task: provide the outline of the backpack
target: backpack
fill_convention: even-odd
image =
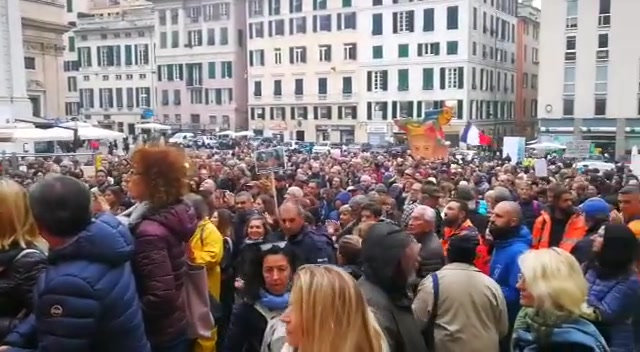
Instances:
[[[254,307],[264,316],[267,321],[267,326],[264,333],[260,352],[281,352],[286,343],[286,325],[278,319],[283,312],[277,312],[271,311],[259,304],[255,304]]]

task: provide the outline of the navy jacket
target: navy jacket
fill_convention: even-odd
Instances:
[[[283,241],[287,241],[297,254],[299,260],[301,265],[308,264],[336,264],[336,256],[332,239],[327,234],[313,230],[310,226],[304,225],[299,234],[285,238],[284,234],[280,232],[270,234],[265,237],[265,242],[270,243]]]
[[[114,216],[106,213],[101,215],[73,240],[64,246],[51,251],[48,256],[49,266],[39,278],[35,290],[34,313],[6,338],[3,344],[15,347],[10,351],[121,352],[126,351],[151,352],[145,333],[142,314],[130,261],[134,254],[133,240],[129,230]]]
[[[228,332],[224,341],[222,352],[235,352],[239,351],[246,352],[259,352],[268,322],[266,318],[250,303],[242,301],[234,305]]]

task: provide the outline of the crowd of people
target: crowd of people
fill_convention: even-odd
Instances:
[[[251,148],[244,144],[229,152],[199,152],[166,145],[145,145],[124,156],[106,155],[94,175],[85,175],[77,161],[61,159],[21,161],[27,172],[3,169],[0,192],[0,351],[142,352],[418,352],[640,351],[640,277],[636,268],[640,261],[640,184],[624,164],[611,171],[577,170],[569,160],[550,159],[548,176],[536,177],[533,167],[494,158],[426,160],[410,156],[343,151],[342,156],[289,154],[286,169],[258,175]],[[206,268],[207,313],[216,321],[210,331],[196,332],[197,319],[188,308],[191,267]]]

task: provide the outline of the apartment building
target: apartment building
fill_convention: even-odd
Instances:
[[[155,24],[156,58],[158,67],[156,89],[158,100],[156,107],[156,114],[161,122],[185,129],[230,130],[247,130],[247,122],[246,22],[246,4],[244,0],[232,1],[206,0],[152,0],[155,14]]]
[[[63,35],[63,41],[65,44],[65,48],[63,56],[63,67],[65,87],[64,116],[68,118],[72,117],[77,118],[80,116],[80,97],[78,89],[78,75],[79,65],[78,56],[76,48],[76,37],[72,29]],[[88,14],[92,6],[91,1],[81,0],[66,0],[65,11],[65,22],[74,29],[77,25],[78,16]]]
[[[637,15],[640,11],[640,1],[614,1],[608,0],[588,1],[566,0],[560,1],[546,0],[541,4],[544,11],[541,22],[541,42],[545,44],[540,47],[540,80],[538,109],[540,117],[540,135],[542,139],[549,139],[561,142],[574,139],[591,140],[596,146],[605,150],[615,151],[615,155],[622,155],[634,145],[640,145],[640,57],[640,43],[637,39]]]
[[[19,5],[22,27],[22,37],[24,52],[24,67],[26,71],[26,82],[27,94],[32,106],[32,113],[34,117],[55,118],[64,114],[65,110],[65,87],[62,57],[64,53],[65,44],[63,40],[63,35],[70,30],[71,26],[67,25],[65,19],[65,6],[63,2],[52,1],[21,0]]]
[[[109,1],[103,4],[94,3],[88,14],[78,16],[76,27],[73,33],[75,40],[78,73],[77,80],[81,116],[88,122],[129,134],[135,134],[134,125],[142,119],[143,114],[148,114],[156,104],[155,91],[155,64],[153,51],[154,29],[154,19],[150,4],[143,1],[134,1],[123,3]]]
[[[365,0],[361,1],[337,0],[253,0],[248,3],[249,104],[251,129],[256,133],[282,136],[286,139],[316,141],[381,143],[394,132],[393,118],[422,117],[424,111],[448,105],[457,106],[457,118],[447,130],[454,143],[466,120],[471,120],[489,133],[503,135],[511,132],[514,110],[516,1],[483,0],[472,2],[457,0],[432,3],[397,0]]]
[[[538,87],[539,79],[538,75],[539,61],[539,55],[540,19],[541,13],[540,9],[534,6],[532,0],[521,0],[518,4],[516,36],[516,79],[515,118],[516,134],[532,138],[537,134],[538,94]]]

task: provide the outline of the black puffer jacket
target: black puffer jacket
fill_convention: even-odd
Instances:
[[[419,268],[417,272],[418,279],[423,279],[430,274],[441,269],[445,264],[445,257],[443,248],[440,240],[435,233],[431,233],[424,235],[420,241],[421,247],[419,254],[420,261]]]
[[[18,325],[19,321],[18,317],[26,317],[31,313],[33,301],[33,290],[39,274],[46,268],[47,262],[45,254],[40,251],[30,249],[23,253],[26,250],[16,245],[0,252],[0,341]]]

